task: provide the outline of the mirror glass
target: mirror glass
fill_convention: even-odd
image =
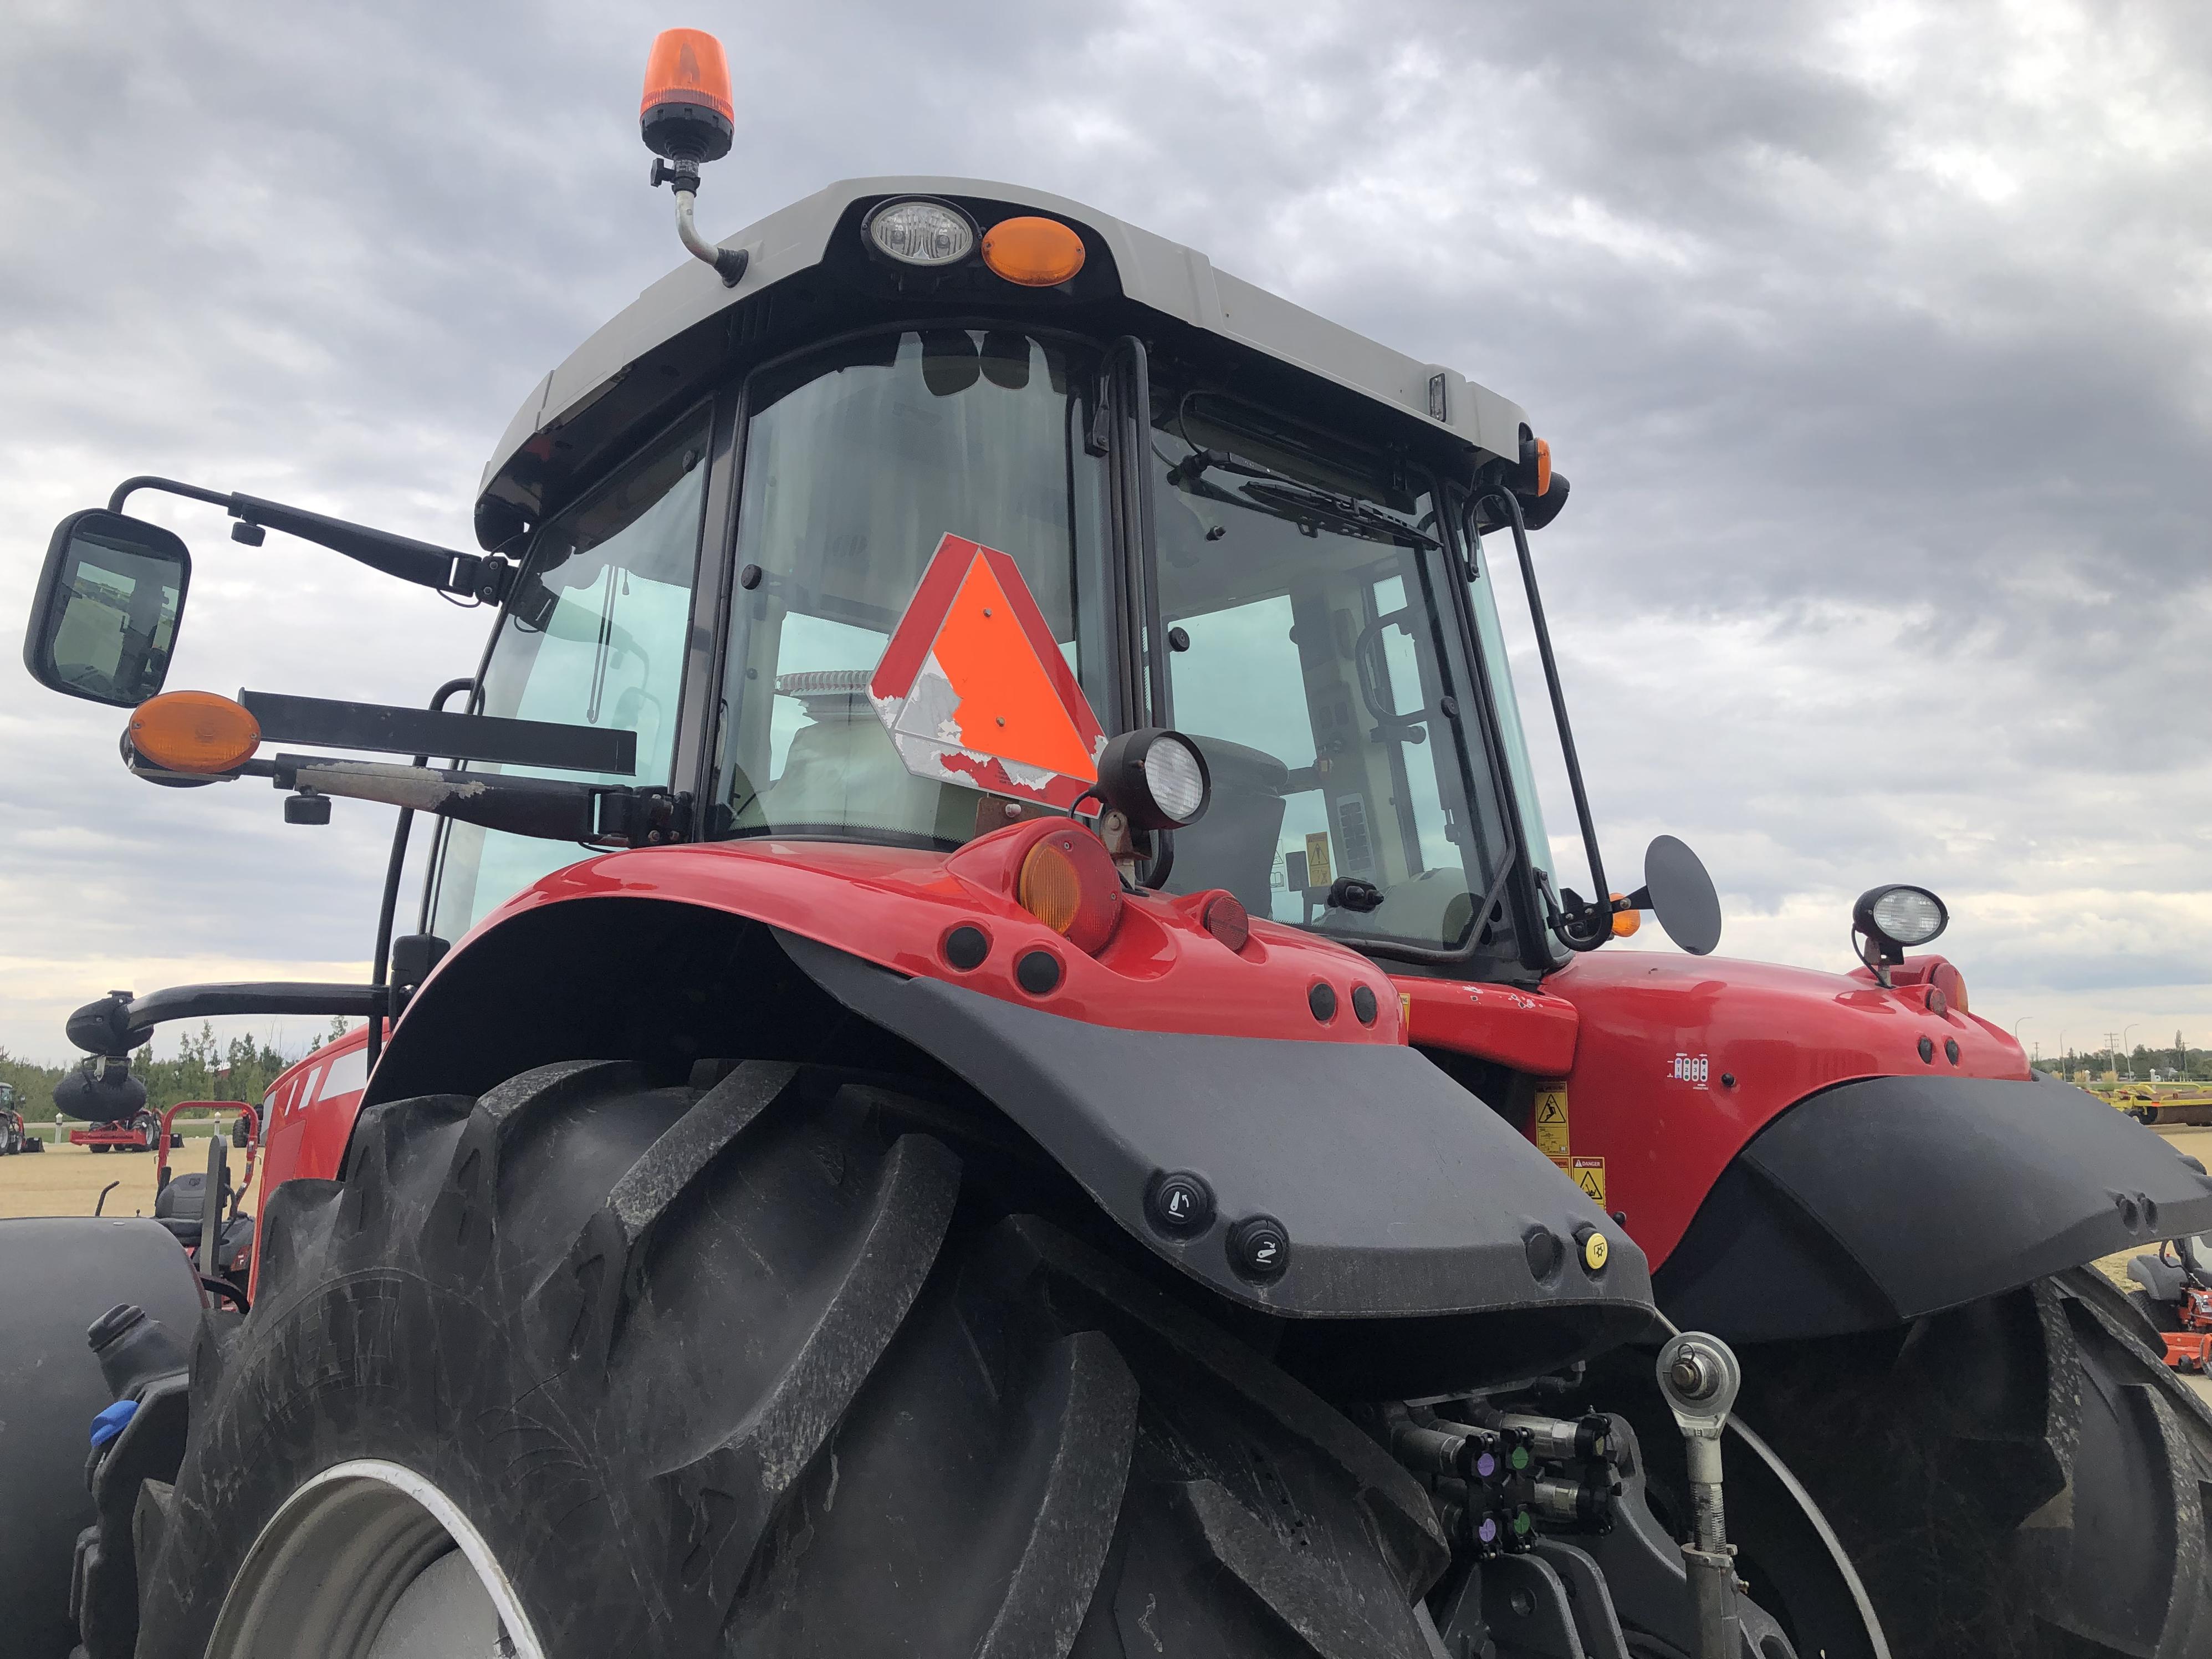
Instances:
[[[1707,955],[1718,945],[1723,922],[1717,890],[1699,858],[1686,843],[1669,835],[1655,838],[1647,850],[1644,872],[1650,907],[1670,939],[1686,953]]]
[[[40,581],[27,643],[26,663],[34,678],[55,690],[119,707],[133,707],[160,690],[165,679],[188,586],[190,559],[182,540],[161,527],[104,510],[75,514],[58,527]]]

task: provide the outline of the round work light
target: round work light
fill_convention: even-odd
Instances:
[[[870,213],[863,222],[863,235],[877,252],[900,263],[924,268],[941,268],[966,258],[975,249],[975,228],[965,214],[946,204],[924,198],[909,198],[882,204]]]
[[[1134,829],[1171,830],[1195,822],[1206,810],[1210,794],[1210,776],[1204,758],[1190,738],[1166,728],[1141,728],[1111,738],[1099,757],[1097,790],[1109,806],[1121,812]]]
[[[1854,904],[1854,925],[1859,931],[1885,944],[1902,949],[1926,945],[1940,935],[1948,925],[1948,909],[1935,894],[1917,886],[1897,884],[1869,890]]]

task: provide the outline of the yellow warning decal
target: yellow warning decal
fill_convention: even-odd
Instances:
[[[1401,1018],[1401,1032],[1410,1040],[1412,1007],[1413,1000],[1410,993],[1401,992],[1399,996]]]
[[[1333,882],[1329,833],[1325,830],[1308,834],[1305,838],[1309,887],[1317,889],[1329,887]]]
[[[1605,1162],[1602,1157],[1577,1157],[1571,1159],[1568,1172],[1577,1185],[1588,1196],[1601,1206],[1607,1203],[1607,1188]]]
[[[1534,1097],[1534,1142],[1538,1149],[1556,1160],[1570,1153],[1570,1122],[1567,1090],[1562,1085],[1538,1089]]]

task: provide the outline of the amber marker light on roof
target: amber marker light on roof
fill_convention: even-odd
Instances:
[[[1081,238],[1073,228],[1057,221],[1037,216],[1021,216],[1000,222],[983,235],[981,254],[986,265],[1000,277],[1024,287],[1054,287],[1070,280],[1081,270],[1087,255]]]
[[[1553,465],[1551,449],[1547,440],[1539,439],[1535,441],[1536,460],[1536,494],[1540,496],[1548,493],[1553,476]]]
[[[253,755],[262,738],[256,718],[240,703],[211,693],[187,690],[161,694],[137,707],[131,718],[127,734],[133,750],[144,762],[169,771],[210,776],[234,771]]]

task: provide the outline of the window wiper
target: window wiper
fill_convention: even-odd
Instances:
[[[1433,538],[1363,501],[1295,482],[1271,479],[1248,482],[1239,486],[1242,495],[1254,501],[1271,504],[1268,508],[1281,517],[1334,520],[1336,530],[1365,538],[1433,550],[1440,545]]]
[[[1355,534],[1379,534],[1380,538],[1431,550],[1441,545],[1435,538],[1358,498],[1310,484],[1219,450],[1194,447],[1184,459],[1170,466],[1169,481],[1177,488],[1195,491],[1209,470],[1232,473],[1247,481],[1237,487],[1243,497],[1279,517],[1297,519],[1301,514],[1323,515],[1338,520],[1338,526]],[[1221,498],[1233,501],[1238,498],[1220,491]]]

